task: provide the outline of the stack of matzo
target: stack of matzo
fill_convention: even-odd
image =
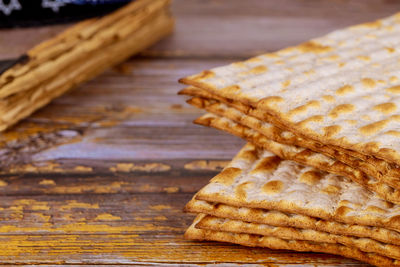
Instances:
[[[0,131],[4,130],[48,103],[55,98],[61,95],[70,89],[94,77],[110,67],[123,61],[153,44],[172,32],[174,23],[169,11],[170,0],[137,0],[110,14],[99,18],[88,19],[77,24],[58,35],[36,46],[30,50],[14,65],[0,74]]]
[[[247,144],[228,167],[197,194],[187,207],[189,211],[201,214],[187,232],[189,238],[226,241],[252,246],[332,253],[354,258],[381,266],[400,266],[400,173],[400,47],[400,14],[385,19],[340,30],[302,44],[226,66],[206,71],[180,80],[190,86],[180,92],[192,97],[188,103],[204,109],[209,113],[197,119],[197,123],[221,129],[246,139],[255,145]]]

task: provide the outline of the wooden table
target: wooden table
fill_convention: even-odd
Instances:
[[[331,0],[321,1],[283,0],[277,1],[207,0],[178,0],[172,5],[177,24],[175,34],[144,53],[60,98],[7,132],[0,136],[0,264],[77,264],[200,265],[213,263],[248,264],[275,266],[367,266],[355,261],[331,255],[277,251],[210,242],[195,242],[184,240],[182,234],[194,216],[182,213],[182,208],[192,195],[225,165],[245,142],[215,130],[193,125],[191,121],[203,113],[185,104],[184,98],[175,94],[182,86],[177,83],[178,78],[212,67],[222,65],[258,54],[298,43],[341,27],[386,16],[400,9],[400,1]],[[0,31],[0,59],[13,58],[35,43],[60,31],[65,25],[36,29]]]

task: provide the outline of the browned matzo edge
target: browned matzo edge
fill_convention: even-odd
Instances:
[[[389,184],[395,188],[400,188],[400,168],[396,165],[374,157],[370,157],[357,153],[356,154],[348,150],[335,146],[331,146],[322,144],[309,139],[302,138],[291,132],[283,130],[272,123],[270,119],[266,122],[262,121],[265,116],[259,111],[235,101],[218,97],[198,88],[191,87],[183,89],[180,93],[193,96],[188,102],[190,104],[221,116],[229,118],[237,122],[254,129],[262,133],[272,140],[282,143],[304,147],[331,157],[339,160],[355,168],[363,169],[367,174],[372,176]]]
[[[400,246],[381,242],[368,238],[362,238],[351,236],[340,235],[303,228],[285,227],[276,226],[265,224],[260,224],[238,220],[233,220],[224,218],[220,218],[208,215],[198,222],[195,227],[200,229],[217,231],[221,231],[242,234],[252,234],[271,237],[275,237],[287,240],[302,240],[323,243],[341,244],[352,248],[356,248],[364,252],[375,253],[384,256],[399,260],[400,258]]]
[[[202,108],[214,114],[231,120],[237,123],[243,129],[247,131],[242,131],[229,127],[223,127],[221,123],[214,125],[219,129],[224,130],[255,143],[259,146],[268,146],[268,144],[263,144],[263,142],[271,143],[271,140],[285,145],[309,148],[313,151],[312,153],[319,154],[318,149],[325,152],[319,157],[332,165],[336,166],[336,169],[324,169],[331,172],[337,170],[347,170],[347,172],[334,172],[343,175],[344,175],[357,182],[367,182],[369,189],[376,192],[387,200],[395,203],[399,203],[399,192],[398,188],[399,183],[398,178],[390,176],[399,170],[390,169],[385,172],[378,171],[372,160],[363,161],[341,153],[336,153],[336,157],[330,152],[330,148],[326,146],[310,146],[308,142],[301,138],[297,138],[292,132],[283,131],[269,123],[265,123],[251,116],[244,114],[237,110],[219,102],[212,101],[210,104],[208,100],[199,97],[195,97],[188,100],[188,103],[197,107]],[[197,120],[199,124],[208,125],[206,120]],[[360,179],[353,179],[356,174]],[[250,129],[255,129],[255,131],[250,131]]]
[[[216,217],[255,223],[260,224],[264,224],[281,227],[288,227],[308,229],[340,235],[368,238],[390,244],[400,245],[400,233],[396,231],[380,227],[375,227],[353,224],[347,224],[335,221],[328,221],[300,214],[287,213],[277,210],[271,210],[232,206],[221,203],[212,203],[196,199],[194,198],[185,205],[185,212],[207,214]]]
[[[185,233],[185,238],[189,239],[228,242],[253,247],[263,247],[273,249],[281,249],[308,252],[319,252],[339,255],[369,263],[381,267],[400,266],[400,261],[386,257],[373,253],[366,253],[357,249],[338,244],[321,243],[308,241],[292,240],[286,240],[274,237],[263,236],[257,235],[241,234],[208,230],[204,230],[195,228],[195,225],[202,219],[204,215],[200,214],[195,220]]]
[[[0,112],[5,115],[0,116],[0,130],[3,130],[25,117],[71,88],[96,76],[109,67],[123,61],[133,54],[141,51],[171,33],[174,23],[168,11],[169,0],[138,0],[107,16],[97,19],[91,19],[78,24],[50,40],[39,45],[28,52],[29,60],[24,64],[18,64],[3,73],[0,77]],[[31,78],[35,82],[30,82]]]
[[[274,53],[266,54],[244,61],[206,71],[181,79],[181,82],[201,88],[219,96],[232,99],[262,111],[274,117],[284,128],[293,132],[304,138],[312,139],[321,143],[338,146],[370,156],[374,156],[400,165],[400,133],[396,130],[400,119],[397,106],[400,71],[398,66],[399,54],[395,48],[400,44],[399,13],[388,18],[343,29],[299,45],[281,50]]]
[[[399,204],[400,195],[400,191],[389,186],[385,183],[378,181],[372,177],[367,175],[359,170],[353,168],[341,162],[305,148],[282,144],[269,139],[254,130],[225,118],[223,118],[213,114],[207,114],[195,120],[195,123],[216,128],[217,129],[225,131],[242,138],[274,153],[283,158],[291,160],[323,170],[328,172],[347,177],[374,192],[384,199],[390,202]]]

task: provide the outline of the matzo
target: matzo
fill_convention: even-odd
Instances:
[[[170,0],[138,0],[102,17],[90,19],[81,22],[52,38],[37,45],[30,50],[13,65],[0,73],[0,131],[4,130],[41,108],[60,95],[82,83],[91,79],[108,68],[127,59],[132,55],[139,52],[172,32],[174,22],[168,10]]]
[[[400,165],[400,110],[398,106],[400,102],[400,52],[398,48],[400,41],[400,13],[372,23],[367,23],[337,31],[294,47],[290,47],[271,54],[266,54],[244,61],[206,71],[180,80],[181,82],[205,89],[217,95],[233,99],[257,108],[276,117],[288,129],[304,137],[319,141],[324,144],[336,145],[368,155],[372,155]]]
[[[249,105],[247,105],[233,99],[220,97],[216,95],[201,89],[193,87],[182,89],[179,93],[183,94],[187,94],[193,96],[199,96],[202,98],[211,99],[227,104],[232,107],[246,114],[250,115],[259,119],[265,122],[270,123],[276,126],[283,131],[287,131],[285,125],[283,124],[273,116],[261,110],[257,110],[257,109]],[[302,138],[305,142],[313,143],[317,146],[329,147],[335,149],[333,150],[364,160],[371,159],[375,163],[381,164],[382,162],[385,163],[385,166],[391,166],[391,168],[398,168],[397,164],[387,162],[370,155],[368,156],[353,150],[346,149],[339,146],[329,145],[323,144],[308,138]],[[299,138],[302,136],[298,136],[295,132],[290,132]],[[197,105],[201,103],[191,103]],[[400,177],[400,172],[396,175]]]
[[[378,181],[372,177],[367,175],[361,171],[353,168],[341,162],[326,156],[320,153],[314,152],[305,148],[282,144],[271,140],[254,130],[225,118],[223,118],[213,114],[206,114],[195,120],[196,123],[216,128],[230,133],[245,139],[259,146],[272,152],[282,158],[295,161],[302,164],[311,166],[331,173],[348,177],[352,180],[374,192],[388,201],[395,203],[400,204],[400,191],[391,187],[385,183]]]
[[[400,266],[400,261],[386,257],[373,253],[366,253],[357,249],[338,244],[322,243],[308,241],[290,240],[286,240],[274,237],[262,236],[258,235],[242,234],[199,229],[195,228],[195,225],[202,219],[204,215],[199,215],[185,233],[185,237],[188,239],[204,240],[208,240],[233,243],[247,246],[256,247],[256,246],[274,249],[281,249],[308,252],[318,252],[334,254],[363,261],[378,266],[385,267]]]
[[[375,194],[344,177],[324,172],[312,167],[304,166],[292,161],[282,159],[268,151],[260,149],[248,143],[223,171],[212,179],[210,183],[201,189],[196,195],[196,199],[222,203],[233,206],[278,210],[290,213],[296,213],[319,218],[326,220],[354,224],[382,227],[400,230],[400,206],[384,201]]]
[[[355,154],[340,148],[321,144],[310,139],[304,139],[289,131],[282,130],[281,128],[275,126],[268,118],[268,122],[262,120],[267,119],[262,112],[245,105],[240,105],[240,103],[217,97],[202,90],[195,88],[186,88],[180,92],[196,97],[188,100],[188,103],[223,117],[229,118],[250,128],[257,130],[270,139],[281,143],[309,148],[314,151],[323,153],[331,157],[339,160],[355,168],[362,169],[369,175],[390,185],[395,188],[400,189],[400,168],[396,165],[374,157],[368,157],[361,154]]]
[[[325,232],[318,231],[310,229],[274,226],[266,224],[260,224],[210,216],[205,216],[201,221],[197,223],[196,228],[208,230],[221,231],[236,233],[252,234],[271,237],[275,237],[287,240],[303,240],[324,243],[339,243],[346,246],[356,248],[364,252],[369,252],[376,253],[380,255],[396,259],[400,259],[400,247],[396,245],[388,244],[380,242],[367,238],[361,238],[350,236],[337,235]]]
[[[400,233],[396,231],[380,227],[375,227],[352,224],[347,224],[334,221],[328,221],[319,219],[301,214],[287,213],[276,210],[271,210],[232,206],[220,203],[211,203],[193,198],[185,207],[185,211],[193,213],[201,213],[211,215],[216,217],[255,223],[283,227],[291,227],[296,228],[311,229],[322,232],[332,233],[338,235],[356,236],[357,237],[370,238],[384,243],[400,245]]]
[[[341,161],[356,171],[351,170],[349,174],[345,173],[340,173],[358,182],[360,179],[353,179],[354,173],[362,172],[364,178],[367,174],[376,180],[388,185],[380,189],[373,185],[375,182],[371,180],[369,188],[378,193],[385,199],[399,203],[398,196],[400,181],[398,176],[399,168],[394,167],[382,160],[369,158],[365,161],[338,151],[328,146],[320,145],[312,141],[298,137],[290,132],[282,130],[270,124],[253,117],[245,114],[220,102],[211,103],[207,100],[199,98],[192,98],[187,102],[193,105],[197,106],[224,118],[231,120],[236,123],[231,123],[227,127],[227,123],[218,118],[212,121],[210,117],[197,119],[196,122],[205,125],[209,124],[216,128],[227,131],[255,143],[260,146],[269,146],[263,142],[271,143],[271,140],[283,144],[307,148],[313,151],[322,153],[331,158],[321,157],[327,162]],[[253,129],[262,134],[264,138],[259,138],[256,132],[249,130],[242,130],[247,127]]]

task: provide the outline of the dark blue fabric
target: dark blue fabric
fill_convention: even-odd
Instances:
[[[63,23],[80,20],[86,18],[97,16],[102,16],[120,7],[133,0],[0,0],[0,28],[19,27],[29,27],[42,25],[46,24]]]

